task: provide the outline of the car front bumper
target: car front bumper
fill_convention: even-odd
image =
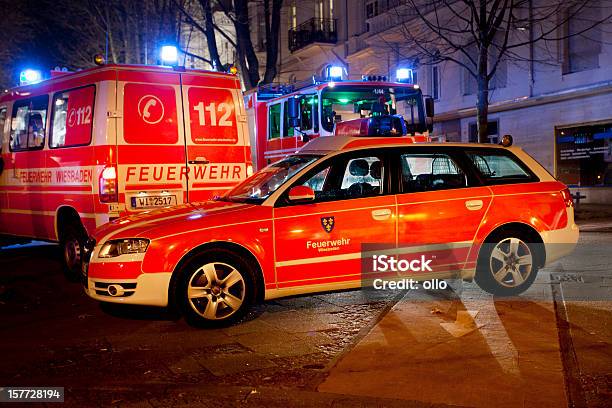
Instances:
[[[99,301],[115,303],[155,306],[164,307],[168,305],[168,295],[170,282],[172,273],[168,272],[161,272],[159,273],[143,273],[135,279],[120,279],[116,278],[110,279],[92,278],[88,278],[85,291],[88,296]],[[112,286],[115,290],[119,289],[119,295],[112,295],[109,289]]]

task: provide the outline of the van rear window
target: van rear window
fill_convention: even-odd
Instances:
[[[484,180],[489,184],[499,184],[511,182],[537,181],[536,176],[517,158],[508,152],[502,150],[498,151],[486,151],[469,151],[466,153]]]
[[[52,107],[52,122],[49,146],[52,148],[77,146],[90,145],[92,135],[95,91],[94,85],[81,88],[59,92],[54,95]]]

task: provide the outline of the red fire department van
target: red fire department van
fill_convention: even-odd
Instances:
[[[156,208],[204,200],[220,194],[244,179],[252,171],[246,117],[238,77],[230,74],[149,66],[129,66],[107,65],[72,73],[53,73],[51,79],[10,90],[0,97],[0,132],[2,169],[0,175],[0,233],[56,241],[62,243],[68,272],[80,273],[80,249],[90,231],[114,218]]]
[[[332,136],[338,123],[380,115],[395,115],[403,117],[407,126],[405,132],[412,135],[430,136],[433,113],[433,98],[424,97],[418,85],[412,83],[412,75],[399,75],[407,69],[398,69],[397,82],[389,81],[383,76],[363,76],[361,81],[350,81],[342,80],[342,74],[333,74],[336,67],[330,67],[326,79],[313,78],[300,83],[264,85],[245,94],[245,102],[251,136],[251,152],[258,170],[273,162],[294,153],[311,139],[321,136]]]

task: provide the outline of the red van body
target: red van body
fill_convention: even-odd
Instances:
[[[165,67],[108,65],[71,73],[55,73],[51,79],[35,84],[12,89],[0,97],[0,135],[3,170],[0,175],[0,233],[63,242],[69,265],[78,263],[82,241],[98,226],[118,217],[156,208],[204,200],[224,192],[246,177],[251,168],[249,140],[239,80],[235,75],[204,71],[180,70]]]

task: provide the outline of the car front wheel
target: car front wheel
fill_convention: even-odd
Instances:
[[[507,231],[492,236],[484,243],[481,249],[475,279],[477,284],[484,290],[492,294],[500,296],[511,296],[520,294],[529,288],[536,278],[540,263],[541,244],[532,242],[529,236],[520,231]]]
[[[186,319],[192,324],[204,326],[216,326],[230,324],[240,319],[246,312],[252,302],[254,277],[251,266],[238,256],[229,251],[223,250],[210,250],[203,253],[188,264],[182,271],[177,295]]]

